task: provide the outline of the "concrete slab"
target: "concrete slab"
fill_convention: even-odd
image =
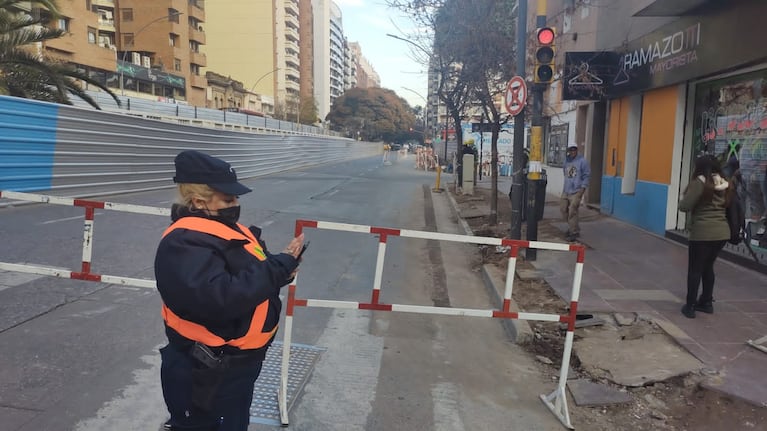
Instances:
[[[516,269],[516,274],[519,279],[525,281],[536,280],[540,280],[545,278],[544,272],[539,270],[531,269]]]
[[[697,371],[705,367],[700,361],[681,347],[664,333],[649,333],[640,338],[624,339],[620,331],[607,329],[591,331],[574,345],[574,350],[584,367],[593,375],[603,375],[613,382],[625,386],[638,387]]]
[[[667,301],[678,302],[682,301],[681,299],[670,292],[666,290],[625,289],[593,289],[594,292],[603,299],[608,301],[613,300],[630,300],[653,301]]]
[[[632,401],[631,397],[627,392],[623,392],[603,384],[594,383],[586,379],[574,379],[567,382],[568,387],[576,405],[581,406],[590,406],[605,405],[627,403]]]
[[[767,363],[764,353],[754,349],[747,349],[740,355],[730,362],[723,366],[718,375],[707,378],[701,385],[706,388],[724,393],[730,396],[744,400],[758,406],[767,407],[767,387],[762,376],[767,375]]]
[[[635,321],[637,317],[635,313],[615,313],[613,317],[619,326],[628,326],[632,325]]]
[[[463,208],[459,210],[461,218],[467,219],[472,218],[482,217],[486,216],[489,212],[485,209],[479,208]]]

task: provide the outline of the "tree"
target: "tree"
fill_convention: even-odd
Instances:
[[[32,15],[29,11],[29,1],[19,0],[0,0],[0,94],[71,105],[70,94],[80,97],[95,108],[100,109],[99,105],[81,87],[80,82],[85,82],[103,90],[112,96],[119,105],[119,98],[104,85],[91,78],[86,74],[76,70],[74,66],[46,56],[38,47],[43,42],[61,37],[66,31],[49,27],[51,19],[59,16],[55,0],[40,0],[32,2],[34,8],[42,8],[43,13]]]
[[[398,139],[416,124],[416,120],[412,110],[405,99],[398,96],[392,90],[380,88],[352,88],[335,100],[326,119],[331,123],[333,130],[345,132],[348,136],[370,141],[384,141],[391,142]]]
[[[308,97],[302,97],[300,103],[300,112],[299,116],[301,124],[313,125],[317,123],[319,119],[318,114],[318,110],[316,105],[316,101],[312,95]]]
[[[479,0],[468,2],[460,0],[446,0],[439,15],[441,26],[437,26],[436,45],[441,49],[448,50],[454,59],[462,65],[461,79],[468,89],[467,98],[480,108],[491,126],[491,167],[492,171],[491,204],[489,223],[497,224],[497,166],[498,158],[497,143],[502,124],[508,123],[509,117],[502,109],[499,103],[503,98],[507,83],[515,73],[516,57],[514,50],[516,36],[513,11],[516,0]],[[473,20],[465,20],[465,16],[471,16]],[[491,33],[485,30],[492,27]]]
[[[492,186],[491,213],[489,219],[491,223],[497,223],[497,143],[501,126],[510,119],[501,111],[499,101],[507,83],[515,70],[515,17],[512,13],[517,0],[387,0],[388,5],[409,15],[420,29],[426,28],[431,30],[432,46],[422,43],[418,44],[420,52],[429,53],[429,68],[439,76],[438,94],[454,123],[459,146],[463,141],[460,125],[467,103],[480,108],[491,124],[492,136],[491,146]]]

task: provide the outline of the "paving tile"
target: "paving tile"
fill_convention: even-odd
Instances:
[[[740,311],[748,313],[767,313],[767,300],[762,300],[758,301],[727,301],[726,304],[731,305],[737,309],[737,311]],[[718,301],[715,305],[719,305]]]
[[[668,301],[679,301],[679,299],[671,293],[665,290],[657,290],[627,289],[623,290],[609,289],[594,289],[595,292],[602,298],[608,301],[615,300],[635,300]]]
[[[767,407],[767,387],[764,376],[767,376],[767,354],[751,349],[724,366],[718,376],[714,376],[703,383],[704,387],[719,391],[759,406]]]
[[[623,392],[603,384],[598,384],[585,379],[574,379],[568,381],[567,385],[573,397],[575,404],[579,406],[589,406],[604,405],[626,403],[632,401],[631,397],[627,392]]]
[[[634,312],[647,312],[655,310],[648,302],[635,300],[611,300],[606,302],[612,307],[612,311],[625,313]]]

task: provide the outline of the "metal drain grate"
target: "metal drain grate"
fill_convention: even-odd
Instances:
[[[280,382],[280,371],[283,347],[282,342],[275,341],[267,352],[260,375],[255,384],[254,395],[250,410],[250,423],[255,423],[271,425],[280,425],[279,405],[277,395]],[[315,365],[317,360],[324,349],[313,346],[298,344],[291,344],[288,378],[287,402],[289,411]]]

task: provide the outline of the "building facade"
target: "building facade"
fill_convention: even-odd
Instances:
[[[205,64],[205,58],[199,54],[199,47],[205,43],[205,35],[201,28],[205,18],[204,11],[196,2],[166,1],[152,2],[153,7],[145,7],[141,2],[128,0],[78,0],[58,4],[61,15],[51,24],[68,33],[59,39],[47,41],[42,45],[46,55],[73,64],[81,71],[120,94],[173,102],[194,103],[205,106],[205,78],[199,76],[200,70]]]
[[[678,211],[678,201],[691,177],[694,159],[703,154],[713,154],[723,161],[738,160],[743,178],[748,222],[756,223],[767,214],[767,146],[767,50],[760,46],[767,32],[760,20],[767,15],[767,3],[756,0],[736,0],[725,2],[704,0],[676,3],[648,0],[612,3],[598,7],[589,4],[549,0],[546,23],[557,29],[558,74],[546,97],[550,111],[545,113],[550,119],[544,160],[553,167],[561,163],[559,147],[570,140],[580,144],[592,164],[592,181],[588,201],[600,207],[601,211],[659,235],[684,238],[685,214]]]

